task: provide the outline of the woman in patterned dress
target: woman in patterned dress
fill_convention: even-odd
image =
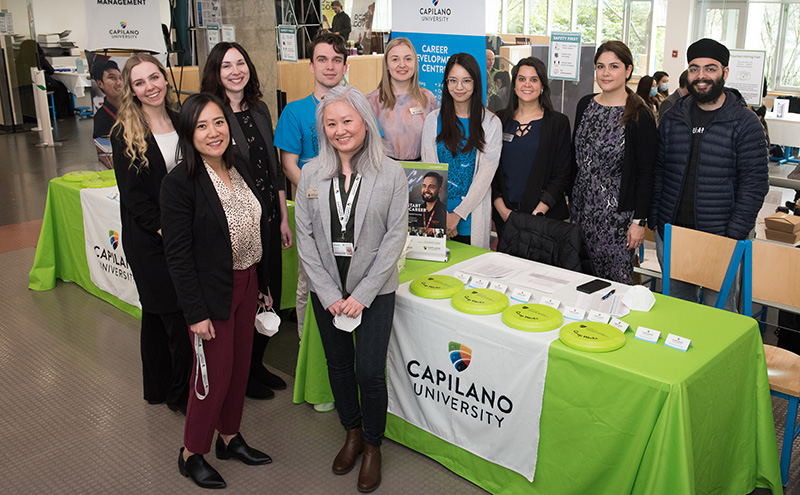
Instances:
[[[204,71],[201,90],[215,95],[225,103],[224,111],[229,122],[234,152],[245,158],[251,165],[250,171],[266,207],[265,214],[270,222],[269,255],[270,291],[280,308],[282,280],[281,276],[282,250],[291,247],[293,238],[288,219],[285,189],[286,182],[273,145],[273,128],[269,111],[262,98],[259,81],[255,68],[247,52],[238,43],[224,42],[216,45],[209,54]],[[281,378],[267,370],[263,364],[264,352],[270,338],[255,331],[247,391],[248,398],[269,399],[275,396],[273,390],[286,389],[286,384]]]
[[[441,108],[430,113],[424,123],[422,137],[422,161],[429,163],[448,163],[447,236],[457,241],[488,249],[491,226],[491,184],[499,163],[502,146],[502,126],[500,120],[485,108],[482,102],[483,87],[480,68],[474,57],[465,53],[457,53],[450,57],[446,66],[442,88],[442,101]]]
[[[634,253],[644,240],[646,217],[652,193],[657,141],[657,132],[653,116],[639,96],[626,86],[634,68],[630,49],[621,41],[609,41],[599,47],[594,58],[597,83],[601,89],[600,93],[583,97],[577,105],[573,143],[575,160],[573,168],[575,178],[571,196],[571,217],[584,231],[595,274],[599,277],[627,284],[632,283]]]

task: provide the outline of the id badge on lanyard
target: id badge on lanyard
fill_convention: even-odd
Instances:
[[[352,212],[352,207],[362,176],[358,173],[348,196],[346,205],[342,204],[338,178],[333,178],[332,182],[334,193],[334,197],[341,228],[341,235],[340,242],[332,242],[333,251],[335,256],[352,257],[354,250],[353,242],[344,242],[344,238],[346,233],[346,228]]]

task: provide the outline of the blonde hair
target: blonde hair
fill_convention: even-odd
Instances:
[[[140,102],[132,89],[131,72],[134,67],[145,62],[149,62],[155,65],[161,73],[167,83],[164,104],[167,109],[175,109],[176,101],[167,78],[167,74],[162,64],[154,57],[147,53],[134,53],[127,61],[122,71],[123,85],[117,121],[112,128],[112,133],[120,127],[122,134],[122,138],[126,145],[125,153],[131,160],[130,167],[134,167],[139,171],[150,166],[146,154],[148,147],[146,138],[150,133],[150,128]],[[141,164],[136,166],[137,160]]]
[[[411,51],[414,59],[414,74],[411,81],[411,88],[410,95],[411,99],[418,102],[422,107],[426,107],[428,103],[428,99],[422,90],[419,84],[419,74],[418,59],[416,51],[409,38],[400,37],[393,39],[387,44],[382,64],[383,69],[382,76],[379,86],[379,100],[388,110],[393,110],[396,103],[396,99],[392,88],[390,75],[387,60],[391,50],[400,45],[408,46]]]

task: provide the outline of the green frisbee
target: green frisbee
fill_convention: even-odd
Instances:
[[[106,179],[98,177],[84,180],[81,183],[81,187],[90,188],[100,188],[111,187],[116,185],[116,179],[114,178]]]
[[[498,313],[504,310],[509,304],[507,295],[491,289],[479,288],[481,289],[465,289],[452,296],[451,303],[454,309],[464,313],[478,315],[488,315]]]
[[[506,308],[502,313],[502,321],[510,327],[518,330],[532,332],[544,332],[554,330],[562,324],[563,318],[561,312],[551,307],[540,304],[517,304]]]
[[[74,172],[70,172],[62,176],[63,180],[67,182],[82,182],[87,179],[98,178],[99,176],[97,172],[89,171],[76,171]]]
[[[409,289],[411,293],[419,297],[433,299],[444,299],[452,297],[455,294],[464,289],[464,284],[458,279],[452,276],[440,275],[429,275],[417,279],[409,284]]]
[[[101,178],[105,179],[109,179],[113,178],[116,179],[115,172],[113,169],[106,169],[108,170],[104,170],[97,172],[97,175]]]
[[[573,348],[587,352],[608,352],[621,348],[626,343],[625,335],[616,328],[608,324],[589,321],[581,321],[567,324],[561,328],[559,335],[560,340],[566,345]]]

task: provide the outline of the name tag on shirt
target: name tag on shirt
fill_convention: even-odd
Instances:
[[[340,257],[353,257],[353,243],[345,242],[333,242],[333,251],[335,256]]]
[[[410,107],[409,110],[412,115],[418,115],[422,114],[424,110],[423,107],[418,107],[420,106],[416,107]]]
[[[318,190],[316,189],[307,189],[307,193],[306,194],[308,199],[317,199],[318,197]]]
[[[510,133],[503,133],[502,136],[503,141],[507,142],[511,142],[514,138],[514,135]]]

